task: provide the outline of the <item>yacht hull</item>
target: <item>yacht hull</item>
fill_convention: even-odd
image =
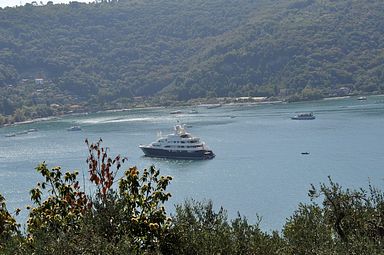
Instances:
[[[306,117],[301,117],[295,116],[290,118],[293,120],[313,120],[316,118],[314,116]]]
[[[169,150],[140,146],[145,155],[145,156],[150,157],[165,158],[176,159],[183,159],[198,160],[211,159],[215,157],[215,154],[210,150],[187,151]]]

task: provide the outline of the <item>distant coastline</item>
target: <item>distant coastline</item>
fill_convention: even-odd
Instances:
[[[76,111],[64,112],[50,116],[29,119],[7,123],[0,125],[0,128],[9,126],[29,124],[43,121],[47,121],[57,119],[68,116],[85,115],[90,113],[111,112],[120,112],[138,109],[155,109],[177,107],[192,107],[207,106],[216,104],[229,105],[246,105],[253,104],[257,105],[268,104],[289,103],[309,101],[330,100],[337,100],[355,97],[357,98],[361,95],[357,94],[358,95],[335,96],[320,98],[321,99],[291,101],[286,98],[279,98],[273,97],[269,98],[261,97],[246,97],[232,98],[228,97],[222,98],[204,98],[194,99],[187,101],[179,101],[167,102],[163,105],[153,104],[150,100],[128,105],[127,107],[115,108],[111,108],[91,110],[95,108],[89,106],[79,107]],[[384,94],[370,94],[369,96],[384,96]]]

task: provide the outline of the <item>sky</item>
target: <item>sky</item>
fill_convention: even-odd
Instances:
[[[16,6],[25,5],[26,3],[30,3],[34,1],[34,0],[4,0],[0,0],[0,7],[12,7]],[[51,1],[55,4],[60,3],[68,3],[75,0],[51,0]],[[42,3],[45,4],[50,0],[35,0],[37,3],[40,4],[40,2],[44,2]],[[81,2],[92,2],[92,0],[76,0],[74,1]]]

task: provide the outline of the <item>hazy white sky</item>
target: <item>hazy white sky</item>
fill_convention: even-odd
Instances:
[[[0,0],[0,7],[4,7],[3,8],[8,6],[11,7],[16,6],[25,5],[25,3],[30,3],[34,1],[34,0],[4,0]],[[72,1],[83,2],[91,2],[94,0],[51,0],[54,3],[68,3]],[[49,0],[35,0],[38,4],[40,4],[40,2],[43,2],[45,5]]]

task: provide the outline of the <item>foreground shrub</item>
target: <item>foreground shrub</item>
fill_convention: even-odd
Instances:
[[[19,223],[18,225],[15,219],[7,209],[5,199],[0,193],[0,251],[9,251],[9,253],[16,253],[14,252],[20,241],[22,241],[19,230]],[[13,214],[18,214],[19,210],[15,210],[17,211]]]
[[[282,242],[276,233],[270,235],[261,231],[258,222],[254,225],[249,224],[246,218],[243,218],[239,215],[235,220],[228,221],[226,211],[222,208],[215,212],[211,201],[205,203],[197,202],[193,201],[187,201],[182,205],[177,206],[175,215],[172,220],[173,226],[169,234],[168,242],[163,247],[163,254],[246,254],[276,254]]]
[[[368,192],[362,189],[358,190],[345,190],[338,184],[329,179],[330,185],[321,184],[318,190],[313,185],[309,192],[309,196],[313,200],[320,198],[324,199],[320,205],[314,203],[310,205],[300,204],[293,216],[288,219],[283,231],[289,248],[289,254],[384,254],[384,194],[370,185]]]
[[[42,163],[35,169],[46,179],[42,182],[37,184],[37,187],[30,191],[31,199],[37,207],[31,208],[27,224],[30,237],[33,238],[33,234],[40,232],[58,233],[65,232],[76,231],[80,227],[79,225],[89,206],[87,197],[84,192],[80,190],[79,182],[77,180],[78,171],[72,173],[67,172],[63,175],[59,166],[48,170],[46,163]],[[47,198],[42,202],[42,196]]]
[[[160,176],[160,172],[153,166],[140,172],[136,167],[132,167],[125,171],[124,175],[118,181],[118,188],[116,192],[112,188],[116,174],[121,165],[120,160],[123,164],[126,159],[119,156],[112,159],[107,156],[108,151],[100,146],[101,139],[98,143],[89,145],[89,155],[88,159],[90,178],[92,182],[96,184],[98,191],[96,198],[93,203],[92,213],[101,235],[107,237],[115,243],[128,238],[135,249],[154,250],[158,248],[159,242],[170,225],[170,220],[167,215],[163,204],[172,196],[166,190],[172,178],[169,176]],[[113,165],[117,165],[115,171],[111,170]]]

